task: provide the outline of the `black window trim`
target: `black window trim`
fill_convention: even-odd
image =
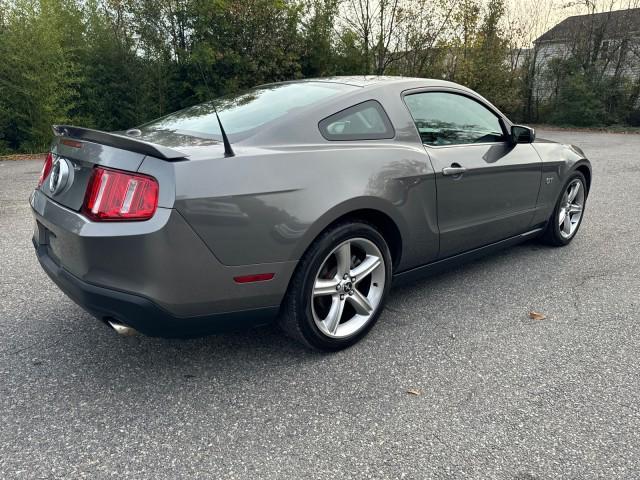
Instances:
[[[387,140],[395,138],[395,129],[386,111],[380,102],[374,99],[368,99],[343,109],[324,118],[318,122],[318,128],[323,138],[329,141],[356,141],[379,140]],[[326,126],[331,122],[333,118],[346,112],[354,109],[368,103],[372,103],[380,115],[386,128],[386,132],[382,133],[361,134],[335,135],[329,134],[326,130]]]
[[[439,149],[446,148],[456,148],[489,145],[501,145],[507,142],[512,124],[503,114],[492,105],[470,92],[450,87],[420,87],[401,91],[401,98],[417,134],[421,145],[427,148]],[[506,140],[502,142],[490,142],[472,143],[445,145],[432,145],[423,143],[420,134],[410,110],[405,100],[406,96],[420,93],[445,93],[454,94],[466,97],[486,108],[498,118],[503,134]]]

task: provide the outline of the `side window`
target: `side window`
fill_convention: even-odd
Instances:
[[[499,118],[491,111],[480,103],[462,95],[452,93],[436,92],[425,92],[405,96],[405,102],[413,118],[423,143],[429,145],[437,146],[444,145],[457,145],[475,143],[481,143],[502,142],[506,140]]]
[[[371,100],[353,106],[341,111],[326,118],[319,122],[319,129],[324,138],[328,140],[360,140],[389,139],[394,137],[395,133],[390,121],[381,105],[376,101]]]

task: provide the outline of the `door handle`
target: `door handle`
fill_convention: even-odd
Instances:
[[[466,172],[466,168],[463,167],[456,163],[455,163],[450,166],[451,167],[446,167],[442,169],[442,174],[446,176],[457,176],[461,175]]]

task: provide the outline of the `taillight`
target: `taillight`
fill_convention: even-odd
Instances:
[[[45,179],[49,174],[51,171],[53,163],[53,157],[51,152],[49,152],[46,157],[44,162],[38,182],[38,187],[40,187],[43,183]]]
[[[159,190],[157,180],[149,176],[114,170],[100,167],[95,167],[87,191],[83,208],[84,214],[96,221],[146,220],[152,217],[157,208]]]

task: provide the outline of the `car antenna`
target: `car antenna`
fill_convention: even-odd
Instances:
[[[232,148],[228,138],[222,124],[215,105],[215,100],[212,103],[217,120],[220,128],[224,146],[225,153],[225,157],[231,157],[236,156]]]

